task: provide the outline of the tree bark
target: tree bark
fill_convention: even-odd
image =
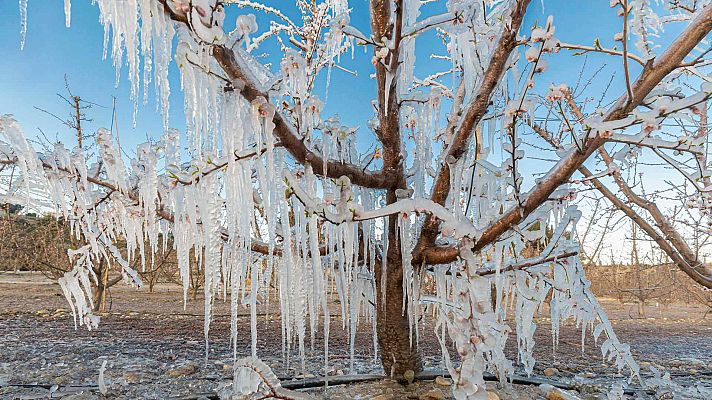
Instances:
[[[415,336],[403,307],[403,304],[409,304],[403,289],[403,266],[400,242],[397,232],[397,219],[401,217],[397,215],[388,217],[388,243],[386,269],[386,283],[382,286],[382,262],[377,262],[376,274],[377,312],[377,328],[378,342],[382,366],[386,375],[396,377],[402,377],[406,371],[410,370],[416,373],[422,371],[422,359]],[[387,195],[389,203],[395,200],[394,190],[390,190]],[[381,289],[385,286],[385,303]]]
[[[415,332],[411,332],[407,314],[403,310],[404,293],[403,288],[403,268],[400,256],[394,260],[389,254],[387,265],[386,290],[386,301],[382,303],[380,264],[376,274],[377,294],[378,292],[377,333],[381,362],[386,376],[402,377],[406,371],[411,370],[415,373],[422,371],[422,361],[421,354],[415,339]]]
[[[115,276],[114,278],[110,278],[109,273],[109,266],[102,260],[100,260],[98,265],[92,269],[97,277],[97,284],[93,291],[93,312],[106,312],[106,298],[108,289],[122,280],[122,276]]]
[[[96,288],[94,292],[93,299],[93,311],[96,312],[102,311],[102,305],[104,301],[106,294],[106,288],[103,282],[99,280],[99,283]]]

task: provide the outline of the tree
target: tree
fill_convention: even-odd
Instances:
[[[185,95],[186,135],[168,129],[159,142],[141,144],[129,170],[110,130],[97,133],[99,152],[96,168],[83,168],[89,161],[79,147],[71,152],[61,146],[39,158],[12,117],[3,117],[0,129],[7,141],[7,163],[18,165],[23,173],[6,184],[8,194],[34,200],[33,190],[49,190],[53,208],[66,214],[90,246],[80,254],[88,260],[103,252],[117,254],[116,237],[126,237],[127,254],[144,253],[143,238],[149,240],[149,253],[157,250],[159,233],[172,232],[183,282],[187,289],[190,252],[194,250],[204,269],[206,347],[213,299],[220,285],[229,285],[235,307],[249,275],[253,349],[256,354],[255,308],[258,294],[273,278],[277,281],[286,351],[295,343],[303,356],[306,332],[329,334],[328,286],[333,279],[352,340],[359,314],[374,316],[383,369],[395,375],[422,369],[418,348],[421,274],[431,265],[436,282],[437,328],[457,398],[486,398],[482,373],[487,369],[505,379],[514,369],[503,353],[509,330],[503,299],[514,299],[518,355],[528,374],[533,370],[533,316],[549,292],[555,333],[561,320],[572,318],[606,336],[603,353],[639,374],[627,346],[620,343],[590,289],[577,252],[575,196],[587,181],[598,188],[598,179],[608,175],[621,182],[620,168],[629,153],[650,147],[697,186],[694,206],[704,210],[710,203],[704,129],[694,136],[679,131],[664,139],[653,135],[664,120],[693,117],[712,92],[705,74],[708,50],[700,49],[712,27],[712,5],[699,1],[669,1],[658,10],[643,1],[612,0],[612,13],[619,14],[622,31],[603,41],[621,42],[622,50],[595,40],[593,47],[566,43],[557,38],[551,16],[544,25],[529,20],[531,0],[449,1],[434,5],[417,0],[371,0],[368,7],[370,31],[367,35],[350,23],[351,10],[346,0],[297,1],[293,14],[256,1],[150,0],[120,2],[98,0],[102,23],[113,31],[112,60],[120,67],[126,55],[133,98],[139,98],[141,54],[145,71],[152,68],[167,129],[168,75],[174,37],[179,39],[174,53]],[[345,69],[340,58],[356,45],[371,48],[375,113],[368,125],[379,146],[369,155],[357,152],[356,129],[342,124],[338,116],[323,117],[324,104],[317,98],[316,79]],[[570,99],[575,85],[555,85],[543,90],[549,59],[557,61],[561,49],[610,55],[620,62],[625,79],[615,100],[586,114]],[[621,199],[606,195],[664,249],[682,270],[704,285],[712,274],[692,256],[665,224],[646,230],[645,221]],[[415,43],[429,37],[444,44],[446,67],[421,79]],[[281,54],[276,74],[250,54],[272,38]],[[619,160],[617,152],[602,172],[589,172],[584,163],[596,153],[605,161],[608,151],[622,142],[628,147]],[[540,145],[534,134],[555,146],[553,165],[525,153],[525,146]],[[659,49],[653,41],[663,23],[677,24],[680,32]],[[269,20],[269,29],[258,35],[255,17],[242,11],[250,7]],[[455,368],[447,351],[445,332],[457,350],[461,366]],[[75,298],[82,298],[80,267],[70,289]],[[542,127],[538,122],[558,109],[560,119]],[[227,17],[236,18],[236,29],[228,33],[222,30]],[[128,263],[121,262],[123,273],[140,282]],[[532,165],[544,172],[529,184]],[[91,320],[91,313],[78,305],[81,318]],[[659,224],[654,207],[641,204]],[[684,164],[690,154],[698,163],[692,168]],[[490,284],[497,287],[493,303]],[[637,52],[628,45],[634,36]],[[571,180],[577,170],[585,177]],[[565,106],[578,117],[571,120]]]
[[[0,228],[3,232],[4,241],[0,245],[0,253],[4,262],[10,264],[5,267],[12,267],[16,270],[24,270],[40,272],[47,277],[54,280],[61,279],[66,273],[71,273],[75,266],[73,260],[67,255],[67,249],[79,247],[83,244],[71,234],[64,219],[49,215],[20,214],[9,212],[0,218]],[[91,273],[97,278],[91,282],[92,311],[106,311],[106,297],[108,289],[122,281],[121,275],[111,276],[110,266],[107,260],[100,259],[92,267]]]

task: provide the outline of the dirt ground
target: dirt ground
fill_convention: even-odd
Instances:
[[[203,299],[190,300],[184,311],[181,288],[171,285],[159,285],[153,293],[121,286],[112,287],[109,312],[103,314],[99,328],[93,331],[75,330],[70,311],[58,285],[34,274],[0,274],[0,399],[62,398],[66,399],[121,398],[202,398],[232,378],[232,351],[230,347],[229,303],[217,300],[210,332],[210,345],[207,362],[203,334]],[[705,310],[689,305],[648,306],[645,319],[633,318],[637,307],[604,300],[603,304],[621,341],[630,344],[634,357],[641,365],[644,377],[650,377],[650,365],[668,373],[679,384],[712,387],[712,313],[704,319]],[[588,338],[582,349],[580,328],[564,325],[556,355],[552,350],[551,330],[547,317],[537,319],[535,375],[542,376],[545,368],[556,368],[555,374],[547,379],[577,387],[583,398],[597,398],[612,382],[625,380],[611,364],[602,359],[600,351]],[[303,369],[296,350],[291,352],[289,365],[285,362],[279,321],[275,315],[266,315],[262,310],[258,325],[258,354],[281,379],[301,379],[324,375],[322,334],[315,335],[314,350],[308,349]],[[361,324],[357,338],[355,363],[351,369],[346,335],[336,317],[331,325],[329,372],[330,376],[383,373],[374,357],[370,325]],[[390,399],[425,398],[426,393],[439,389],[447,399],[451,389],[428,381],[406,385],[380,380],[375,382],[330,387],[326,392],[321,388],[309,390],[315,396],[326,399]],[[426,323],[422,331],[420,344],[428,370],[442,370],[439,347],[431,326]],[[493,382],[489,387],[503,399],[536,399],[545,397],[536,386],[501,387]],[[238,357],[250,355],[250,332],[249,311],[246,307],[239,323]],[[109,391],[106,396],[98,395],[98,371],[105,359],[107,363],[105,376]],[[516,337],[511,336],[508,351],[509,359],[516,360]]]

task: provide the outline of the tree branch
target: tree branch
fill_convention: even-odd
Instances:
[[[661,56],[657,61],[652,60],[647,63],[642,73],[633,86],[631,99],[626,95],[621,96],[604,116],[604,122],[623,118],[639,105],[650,92],[671,72],[678,67],[680,63],[712,29],[712,5],[707,5],[700,13]],[[562,184],[569,180],[572,174],[605,142],[605,138],[598,136],[590,140],[583,152],[572,151],[562,158],[538,184],[527,194],[526,199],[521,207],[513,207],[483,231],[482,235],[473,246],[474,251],[480,250],[491,243],[534,211]]]
[[[458,128],[456,128],[454,137],[444,151],[445,156],[439,158],[443,160],[450,158],[458,159],[464,155],[467,149],[474,130],[486,113],[489,107],[491,98],[505,71],[510,54],[517,46],[517,34],[521,25],[530,0],[518,0],[512,9],[510,26],[505,29],[500,38],[483,77],[478,93],[474,95],[467,106],[466,111]],[[414,262],[422,261],[421,253],[428,247],[433,245],[438,231],[438,223],[433,217],[428,217],[424,223],[421,236],[414,250]],[[431,200],[443,206],[450,190],[450,169],[448,163],[444,163],[441,168],[435,181],[432,191]],[[452,120],[454,128],[458,125]]]
[[[686,28],[663,54],[656,60],[649,61],[632,87],[632,96],[622,95],[604,116],[604,122],[622,119],[642,103],[645,98],[666,76],[678,67],[680,63],[712,29],[712,5],[707,5],[700,13]],[[606,139],[600,136],[596,136],[587,142],[583,151],[569,151],[526,195],[522,205],[510,209],[483,230],[482,234],[471,249],[476,252],[487,246],[524,219],[545,202],[558,187],[569,180],[572,174],[581,167],[591,154],[603,145]],[[433,222],[423,229],[424,234],[415,250],[421,250],[428,245],[423,243],[426,232],[434,239],[437,234],[437,222]],[[456,254],[450,251],[446,254],[453,257],[451,261],[456,260]],[[448,187],[443,187],[443,198],[447,196]],[[439,261],[446,261],[445,257],[440,257]],[[421,256],[417,261],[423,261]]]
[[[232,49],[223,45],[212,45],[212,56],[227,75],[228,79],[232,82],[239,82],[242,88],[240,92],[246,100],[251,102],[261,97],[269,100],[269,94],[260,89],[257,79],[252,75],[248,66]],[[281,113],[277,112],[274,117],[275,128],[274,133],[281,143],[294,158],[297,163],[304,165],[308,164],[312,166],[315,172],[319,174],[323,169],[324,161],[322,157],[308,148],[296,130]],[[359,166],[328,159],[326,176],[335,179],[346,175],[355,185],[371,188],[382,189],[392,187],[395,181],[390,173],[383,171],[375,172],[365,171]],[[175,21],[189,25],[186,18],[171,12],[170,8],[165,5],[166,0],[158,0],[163,3],[165,12]]]

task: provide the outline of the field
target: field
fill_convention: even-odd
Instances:
[[[116,398],[209,398],[232,377],[232,351],[229,347],[229,307],[221,300],[216,301],[215,317],[210,330],[210,352],[206,363],[203,335],[203,304],[200,298],[190,301],[184,311],[179,286],[159,285],[153,293],[118,285],[111,290],[110,311],[104,314],[98,330],[74,329],[71,313],[58,285],[34,274],[2,274],[0,281],[0,397],[10,399],[64,398],[69,399]],[[603,300],[621,341],[629,343],[645,377],[651,376],[650,365],[668,373],[679,384],[712,386],[712,314],[705,318],[704,309],[680,304],[646,308],[646,319],[633,318],[637,306]],[[548,367],[549,381],[577,388],[583,398],[592,398],[611,382],[625,380],[612,365],[601,358],[601,353],[587,334],[585,347],[581,349],[581,329],[571,325],[563,326],[557,352],[553,353],[549,321],[543,317],[538,320],[535,376],[542,377]],[[295,384],[324,374],[321,334],[316,334],[313,351],[308,349],[303,369],[296,352],[292,351],[289,364],[284,362],[280,323],[275,315],[268,315],[262,306],[258,324],[258,355],[286,382]],[[338,377],[382,373],[379,364],[374,360],[371,327],[363,323],[357,336],[356,356],[351,369],[347,340],[337,317],[331,323],[329,375]],[[421,398],[439,386],[429,380],[404,386],[391,380],[362,383],[310,389],[310,393],[323,398],[373,398],[378,395],[393,394],[382,398]],[[430,323],[423,324],[420,343],[428,371],[441,371],[440,350]],[[509,388],[490,383],[501,398],[544,398],[536,386],[515,385]],[[239,321],[238,357],[250,355],[249,310],[244,309]],[[98,371],[104,359],[108,362],[105,376],[109,392],[104,397],[97,391]],[[510,358],[516,361],[516,336],[509,339]],[[440,391],[448,396],[449,388],[440,386]],[[639,387],[636,381],[630,388]]]

